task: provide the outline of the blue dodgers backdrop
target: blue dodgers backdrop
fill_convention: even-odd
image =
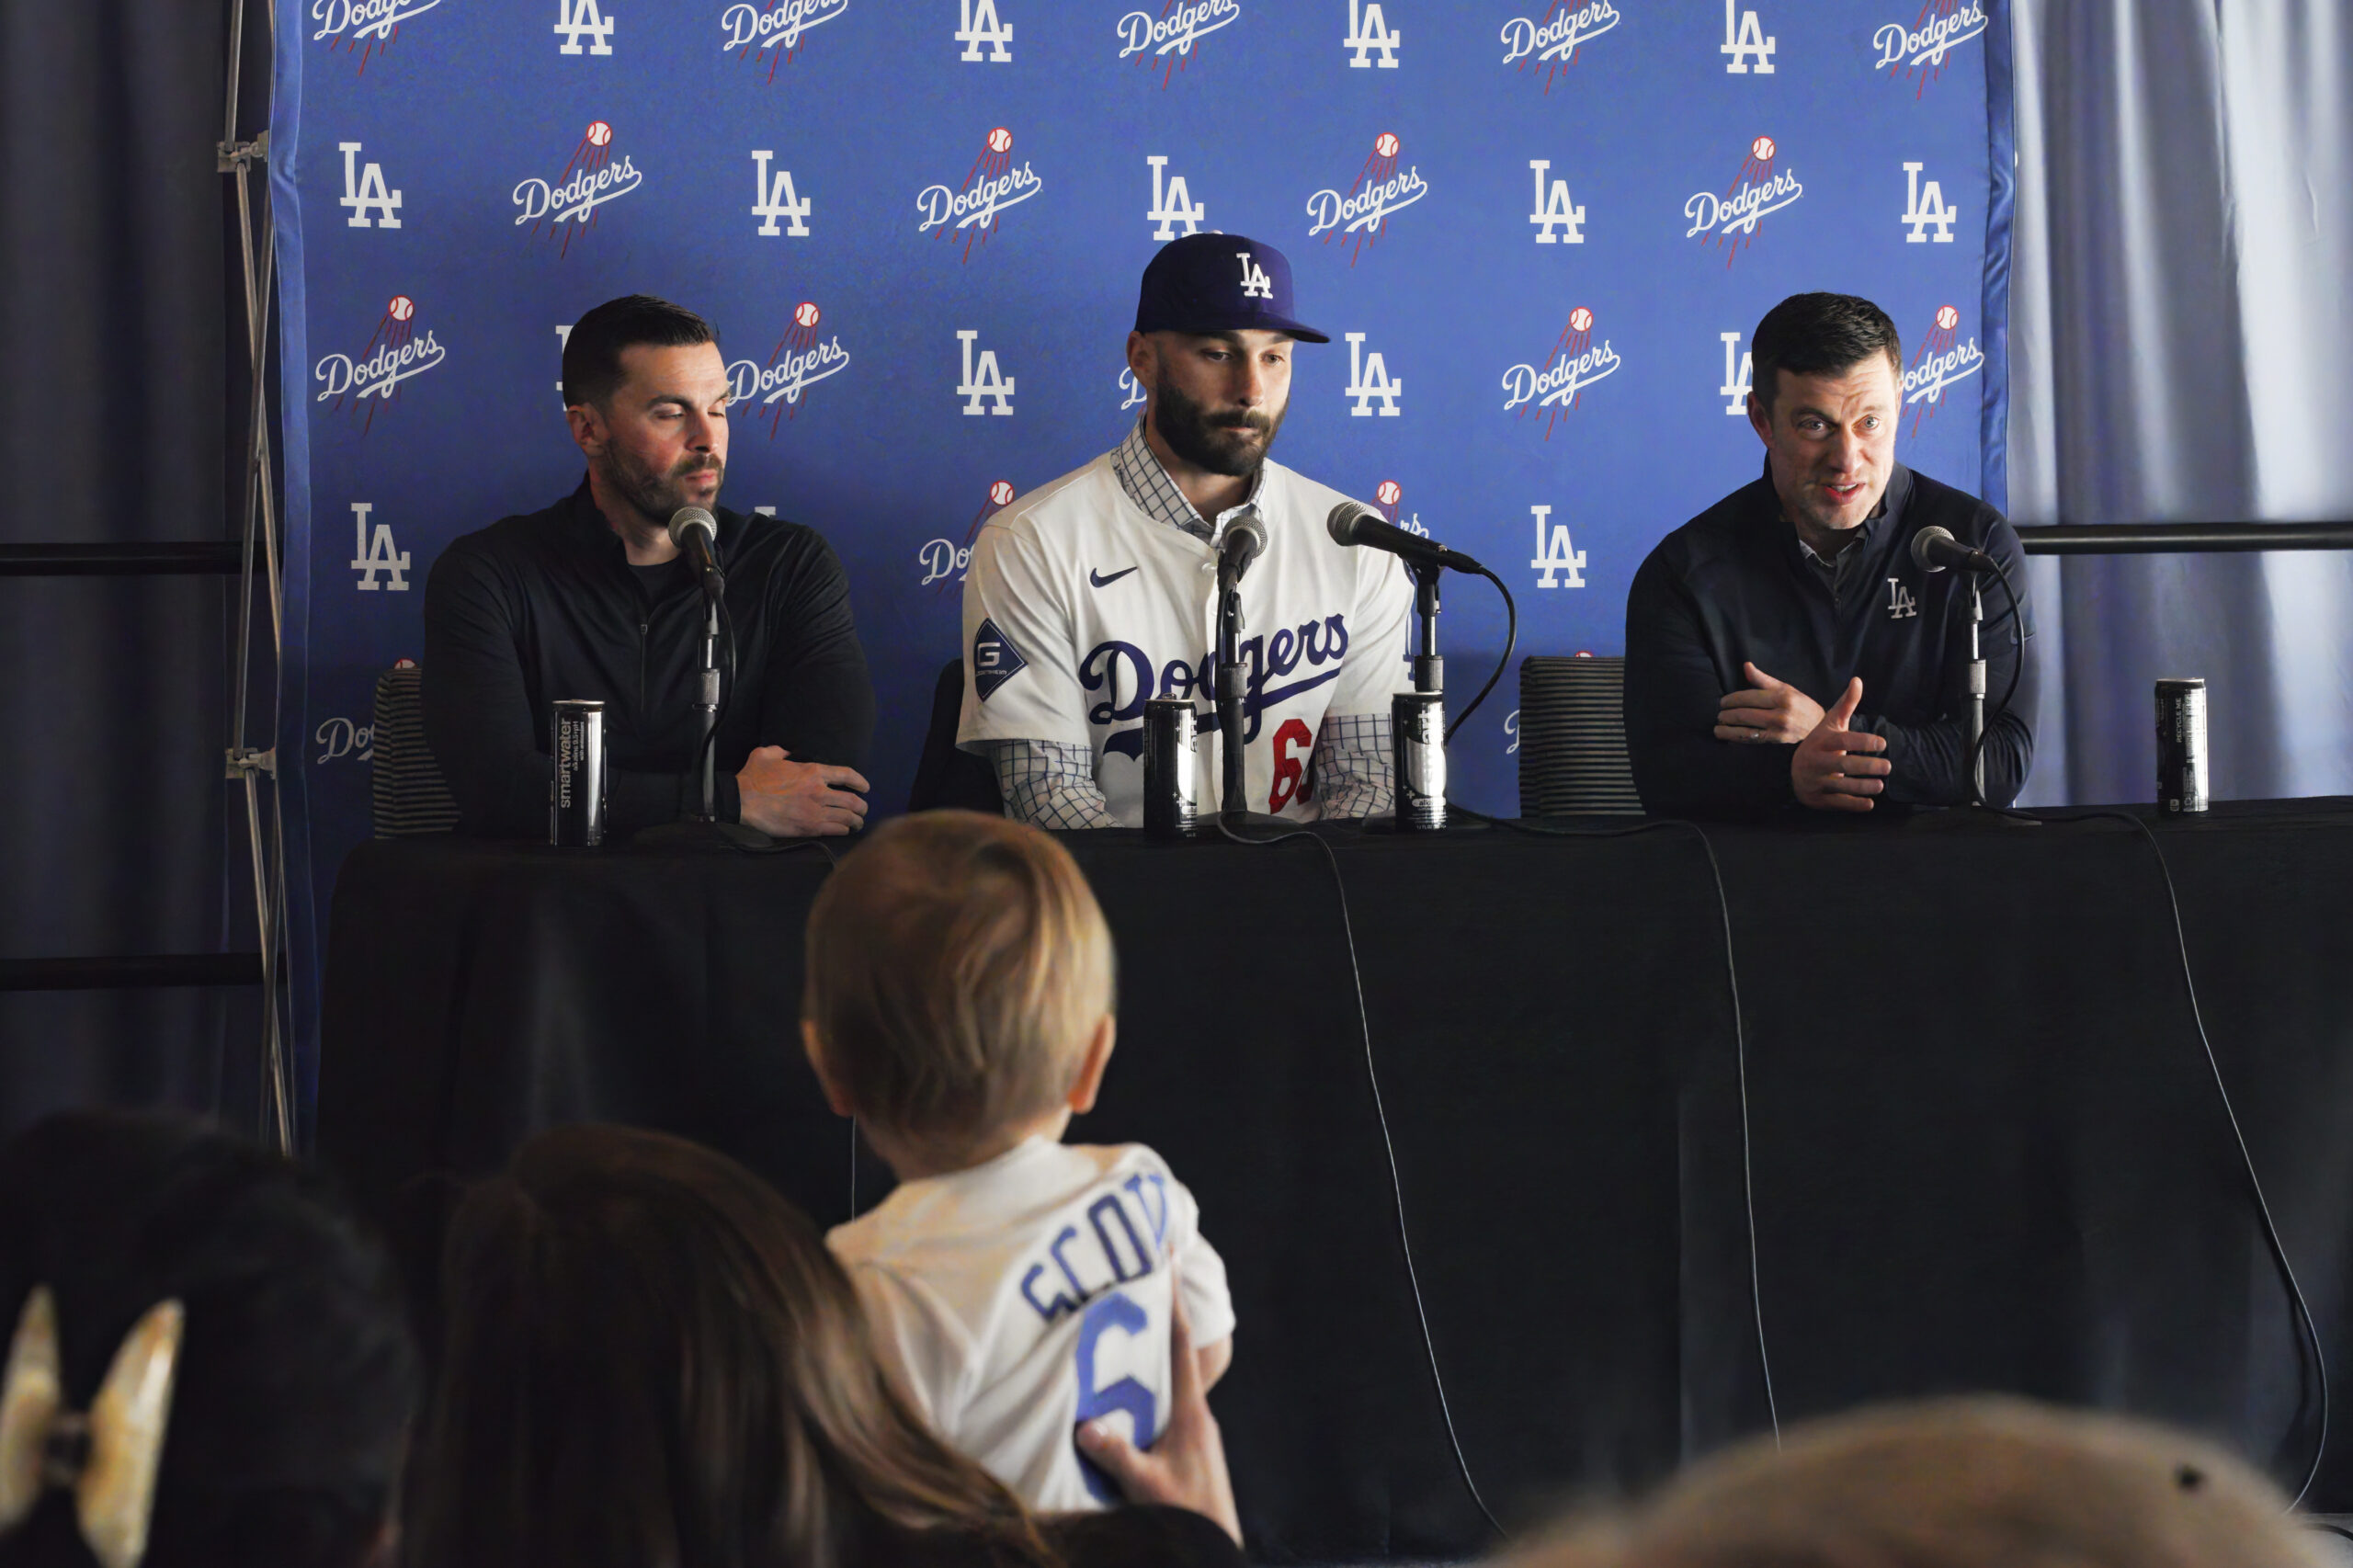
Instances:
[[[1800,289],[1865,293],[1895,318],[1908,364],[1901,460],[2001,504],[2009,125],[2006,8],[1964,0],[304,0],[283,7],[271,154],[282,283],[288,676],[282,722],[299,1017],[312,1017],[319,926],[340,859],[369,829],[369,718],[377,674],[419,651],[426,573],[452,537],[559,499],[581,476],[556,389],[563,334],[589,304],[640,290],[685,302],[715,324],[736,385],[726,503],[814,525],[845,559],[881,708],[871,775],[881,810],[903,807],[940,666],[958,653],[960,580],[974,529],[993,510],[1116,444],[1142,403],[1122,356],[1141,269],[1160,243],[1203,229],[1250,233],[1290,256],[1302,316],[1335,339],[1302,348],[1279,459],[1497,566],[1520,603],[1522,653],[1620,652],[1626,587],[1659,537],[1758,472],[1761,449],[1741,417],[1750,331],[1770,303]],[[1516,678],[1509,673],[1453,745],[1455,798],[1490,812],[1516,809]],[[1443,634],[1452,703],[1467,702],[1503,647],[1503,607],[1486,584],[1449,580]]]

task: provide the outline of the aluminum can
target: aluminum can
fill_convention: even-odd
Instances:
[[[1399,832],[1436,831],[1445,826],[1447,785],[1442,693],[1404,692],[1392,695],[1392,708],[1396,825]]]
[[[2206,683],[2201,677],[2156,680],[2154,690],[2158,805],[2165,815],[2201,813],[2208,809],[2208,743]]]
[[[560,699],[552,703],[551,744],[554,769],[551,784],[550,843],[561,846],[596,846],[601,845],[605,833],[607,777],[603,701]]]
[[[1148,836],[1158,838],[1188,838],[1198,833],[1197,766],[1198,720],[1196,710],[1189,699],[1151,699],[1145,705],[1143,745],[1144,828]]]

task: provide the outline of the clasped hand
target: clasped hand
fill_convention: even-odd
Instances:
[[[754,749],[738,775],[741,823],[776,837],[808,837],[848,835],[863,826],[869,805],[862,794],[871,787],[858,772],[847,767],[792,762],[785,749],[771,745]]]
[[[1813,809],[1870,812],[1893,767],[1882,756],[1887,744],[1885,737],[1848,729],[1862,696],[1862,681],[1855,676],[1837,703],[1827,712],[1803,692],[1745,662],[1743,668],[1754,689],[1731,692],[1722,697],[1712,734],[1718,739],[1738,744],[1771,743],[1794,745],[1790,765],[1792,790],[1800,803]]]

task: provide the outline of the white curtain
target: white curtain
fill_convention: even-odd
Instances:
[[[2012,0],[2018,156],[2011,324],[2010,515],[2018,524],[2353,520],[2353,2],[2325,0]],[[2153,681],[2198,675],[2208,679],[2213,791],[2219,798],[2353,794],[2353,551],[2036,559],[2033,570],[2042,664],[2042,711],[2027,803],[2145,801],[2154,798]]]

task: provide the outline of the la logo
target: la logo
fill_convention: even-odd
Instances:
[[[1933,239],[1938,243],[1952,242],[1951,225],[1959,218],[1960,208],[1945,203],[1938,180],[1928,180],[1924,186],[1920,178],[1923,164],[1909,161],[1903,165],[1907,176],[1907,208],[1901,221],[1910,226],[1907,243],[1925,243],[1927,237],[1923,231],[1932,226],[1938,229]]]
[[[1726,415],[1744,415],[1753,380],[1753,357],[1750,351],[1734,351],[1743,335],[1737,330],[1719,334],[1724,347],[1725,380],[1718,393],[1727,398]]]
[[[1165,155],[1148,155],[1153,183],[1153,202],[1146,215],[1147,222],[1158,223],[1152,237],[1162,243],[1175,238],[1175,225],[1182,223],[1187,236],[1196,233],[1206,214],[1205,204],[1192,200],[1184,175],[1168,176],[1164,186],[1164,172],[1168,160]]]
[[[962,358],[962,378],[955,392],[966,399],[962,411],[965,415],[1013,415],[1011,401],[1016,390],[1015,379],[1003,376],[994,350],[981,350],[975,357],[976,329],[958,330]],[[984,411],[982,405],[984,399],[993,399],[995,406]]]
[[[409,552],[397,550],[389,523],[376,523],[371,540],[369,519],[373,504],[354,502],[355,555],[349,566],[360,574],[358,588],[361,591],[376,591],[385,588],[394,591],[408,591],[406,573],[412,560]],[[389,581],[379,583],[378,574],[386,574]]]
[[[1774,74],[1775,68],[1770,60],[1776,47],[1776,39],[1763,34],[1756,11],[1753,9],[1738,14],[1736,28],[1735,0],[1724,0],[1724,39],[1720,52],[1733,57],[1725,67],[1727,74],[1749,74],[1752,68],[1756,74]]]
[[[560,359],[563,349],[567,347],[569,335],[573,327],[573,323],[555,325],[553,329],[560,341]],[[559,393],[560,405],[568,406],[563,398],[563,386],[560,376],[556,384]]]
[[[1381,68],[1394,69],[1399,64],[1395,53],[1402,41],[1402,33],[1387,26],[1381,0],[1372,0],[1359,8],[1360,0],[1349,0],[1349,28],[1343,48],[1353,51],[1350,68],[1366,68],[1374,63],[1368,56],[1374,51],[1381,55],[1377,63]]]
[[[1272,301],[1271,283],[1267,274],[1256,261],[1251,252],[1234,253],[1242,264],[1241,292],[1245,298],[1254,297]]]
[[[1536,538],[1536,554],[1529,565],[1540,573],[1536,586],[1545,590],[1558,586],[1581,587],[1586,585],[1583,570],[1586,562],[1586,552],[1574,549],[1569,528],[1565,523],[1549,524],[1550,505],[1531,505]],[[1554,580],[1557,573],[1567,574],[1559,583]]]
[[[1584,207],[1573,204],[1565,179],[1550,181],[1549,189],[1546,178],[1550,160],[1529,160],[1534,184],[1534,203],[1529,221],[1540,228],[1534,241],[1541,245],[1560,243],[1583,244],[1581,226],[1586,215]]]
[[[344,157],[344,194],[339,203],[353,210],[347,226],[364,229],[373,226],[397,230],[403,226],[395,214],[402,205],[402,193],[396,189],[389,189],[380,163],[370,161],[360,166],[357,161],[363,144],[353,141],[337,143]],[[370,210],[378,214],[371,222]]]
[[[1010,62],[1012,56],[1008,47],[1014,36],[1013,27],[999,20],[995,0],[961,0],[961,27],[954,35],[954,40],[966,45],[959,59],[966,62]],[[984,57],[981,50],[986,44],[992,51]]]
[[[558,19],[552,30],[566,37],[566,40],[559,51],[559,54],[577,56],[583,54],[582,39],[585,34],[592,40],[586,53],[597,56],[610,56],[613,52],[609,40],[615,27],[615,20],[602,15],[598,0],[557,0]]]
[[[1379,413],[1382,416],[1398,416],[1397,399],[1403,394],[1402,380],[1389,377],[1381,352],[1364,353],[1362,347],[1367,335],[1362,333],[1347,333],[1345,337],[1350,347],[1351,379],[1344,395],[1355,400],[1352,416],[1370,416],[1373,412],[1370,404],[1376,400],[1381,403]]]
[[[765,220],[756,233],[764,236],[777,236],[782,233],[806,237],[811,232],[805,222],[813,208],[809,199],[798,198],[790,170],[777,170],[772,181],[768,171],[773,151],[756,150],[750,154],[756,162],[756,199],[751,214]],[[788,226],[779,231],[779,219],[789,220]]]
[[[1915,597],[1895,578],[1891,576],[1887,581],[1890,591],[1888,611],[1890,619],[1917,618],[1918,613]]]

